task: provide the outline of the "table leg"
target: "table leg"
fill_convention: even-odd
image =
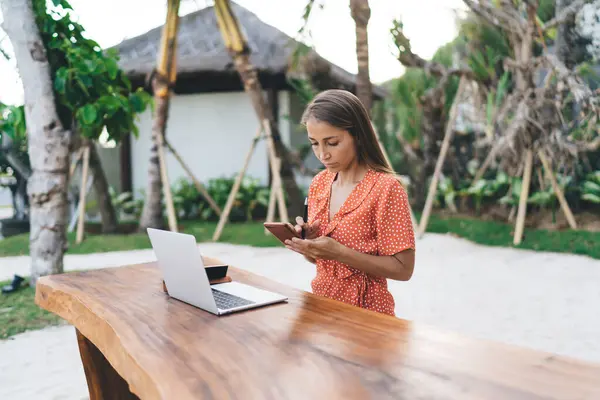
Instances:
[[[90,400],[114,400],[128,399],[140,400],[137,396],[130,391],[127,383],[115,370],[97,347],[76,329],[78,345],[87,382],[90,398]]]

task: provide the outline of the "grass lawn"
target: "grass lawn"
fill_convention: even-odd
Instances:
[[[26,330],[37,329],[53,324],[59,324],[61,319],[37,307],[34,302],[34,290],[30,287],[8,296],[0,294],[0,340]],[[428,225],[428,232],[441,233],[449,233],[485,245],[512,247],[512,239],[513,225],[474,219],[451,217],[444,217],[433,215]],[[576,231],[567,231],[526,230],[522,244],[518,248],[546,251],[581,254],[600,259],[600,232]],[[89,234],[82,244],[76,246],[74,233],[69,235],[69,247],[68,254],[85,254],[97,252],[114,251],[151,248],[147,235],[142,233],[126,235],[109,235]],[[260,247],[281,246],[275,238],[264,235],[261,221],[251,223],[231,223],[226,226],[220,238],[220,242],[250,245]],[[25,234],[13,237],[0,241],[0,257],[27,254],[29,237]],[[211,241],[217,223],[189,222],[181,222],[182,231],[194,235],[198,242]],[[4,281],[1,285],[9,283]]]
[[[75,232],[68,234],[69,245],[68,254],[86,254],[99,252],[133,250],[151,248],[150,242],[146,233],[134,233],[127,235],[111,235],[89,234],[85,237],[84,241],[79,245],[75,243]],[[260,247],[276,246],[280,243],[273,237],[264,235],[263,231],[262,222],[252,222],[250,223],[230,223],[226,225],[221,235],[219,242],[250,245]],[[29,234],[24,234],[10,237],[0,241],[0,257],[27,255],[29,251]],[[183,221],[179,223],[182,232],[193,234],[198,242],[211,241],[217,224],[216,222]]]
[[[482,245],[512,247],[514,225],[510,224],[459,217],[446,217],[431,215],[427,231],[435,233],[450,233]],[[600,232],[565,230],[561,231],[535,230],[526,229],[522,243],[516,247],[524,249],[580,254],[600,259]],[[75,244],[75,233],[68,234],[69,246],[67,254],[87,254],[96,252],[119,251],[151,248],[149,240],[145,233],[135,233],[127,235],[111,235],[89,234],[81,244]],[[258,247],[281,246],[275,237],[263,235],[262,221],[250,223],[228,223],[224,229],[219,242],[249,245]],[[24,255],[28,254],[29,238],[28,234],[23,234],[0,241],[0,257]],[[193,234],[198,242],[211,241],[216,227],[216,222],[182,221],[180,225],[183,232]]]
[[[41,329],[47,326],[60,324],[63,320],[54,314],[48,312],[38,307],[34,302],[35,290],[27,286],[22,289],[9,295],[0,294],[0,339],[5,339],[13,335],[29,330]],[[11,282],[0,282],[0,287],[8,284]]]
[[[476,243],[493,246],[511,247],[541,251],[546,251],[587,255],[596,259],[600,259],[600,232],[595,232],[576,230],[567,230],[557,231],[525,229],[523,239],[520,245],[514,247],[513,240],[514,224],[510,224],[466,218],[431,216],[426,232],[441,233],[451,233]]]

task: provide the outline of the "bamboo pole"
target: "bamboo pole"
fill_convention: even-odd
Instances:
[[[408,206],[412,223],[413,231],[416,232],[418,231],[418,222],[415,215],[412,207],[408,201]],[[407,182],[408,177],[401,175],[397,175],[397,179],[399,182],[403,187],[407,193],[408,195],[409,183],[410,182]]]
[[[546,187],[543,175],[541,170],[539,168],[535,170],[537,171],[536,172],[541,191],[545,191],[545,187]],[[540,158],[541,160],[541,157]]]
[[[391,168],[392,168],[392,164],[388,154],[380,138],[379,132],[378,131],[375,125],[371,122],[372,127],[375,134],[376,138],[377,141],[383,154],[384,158],[390,167]]]
[[[530,182],[532,174],[533,154],[532,149],[527,149],[525,156],[525,165],[523,173],[523,178],[521,192],[517,214],[516,224],[513,242],[516,246],[521,243],[523,234],[526,214],[527,202],[529,195]]]
[[[81,149],[78,149],[74,158],[70,166],[69,175],[69,180],[71,179],[80,160],[81,160],[83,153]]]
[[[500,147],[499,142],[496,142],[488,154],[482,165],[476,173],[472,182],[474,183],[481,179],[489,167],[496,154],[496,153],[499,148]]]
[[[234,182],[234,184],[230,192],[224,209],[212,238],[213,242],[218,240],[227,221],[233,205],[236,196],[253,154],[261,133],[261,128],[258,128],[255,136],[253,139],[246,155],[244,163]]]
[[[168,177],[166,159],[164,149],[164,136],[166,128],[168,110],[172,87],[176,79],[176,63],[177,35],[179,24],[179,13],[180,0],[168,0],[167,7],[167,16],[161,39],[161,46],[160,57],[157,67],[157,73],[158,79],[155,79],[155,96],[166,103],[164,107],[159,108],[165,115],[156,115],[155,118],[158,121],[162,120],[160,129],[156,134],[156,142],[161,178],[167,209],[169,228],[172,232],[177,232],[177,221],[170,184]]]
[[[84,227],[85,220],[86,186],[89,169],[90,148],[90,144],[88,142],[83,150],[83,159],[82,172],[80,192],[79,211],[78,223],[76,237],[76,243],[79,244],[83,241]]]
[[[268,209],[267,213],[266,222],[273,222],[275,219],[275,210],[277,193],[282,188],[276,187],[275,180],[272,181],[269,198]],[[276,163],[276,168],[279,169],[281,164],[277,158]],[[269,235],[270,231],[265,228],[264,231],[265,235]]]
[[[374,124],[372,124],[373,129],[375,133],[377,140],[384,157],[390,168],[394,169],[393,168],[391,161],[387,152],[381,140],[378,132]],[[413,229],[415,232],[417,229],[417,221],[411,206],[409,202],[409,209],[412,221]],[[403,177],[401,177],[398,179],[408,193],[408,187],[405,185]]]
[[[461,77],[456,95],[450,111],[450,115],[447,123],[443,141],[430,185],[419,227],[418,236],[422,237],[426,229],[431,210],[433,205],[433,201],[436,193],[439,178],[446,155],[449,147],[453,132],[453,128],[456,120],[458,107],[457,106],[460,101],[460,97],[464,89],[465,82],[465,78]]]
[[[257,69],[252,63],[250,59],[251,50],[240,24],[233,11],[229,0],[214,0],[214,9],[217,22],[224,44],[232,58],[234,66],[242,81],[245,92],[248,94],[255,112],[260,123],[265,119],[270,121],[272,130],[271,134],[275,140],[268,142],[274,144],[275,153],[281,160],[281,171],[286,179],[282,181],[282,186],[287,193],[291,209],[295,212],[301,212],[304,198],[300,189],[295,181],[293,165],[289,159],[289,152],[283,142],[272,112],[264,95],[262,86]]]
[[[562,191],[559,186],[553,173],[548,160],[543,150],[539,150],[538,155],[541,161],[547,175],[549,176],[552,186],[567,220],[569,224],[572,229],[577,229],[577,225],[575,219]]]
[[[173,147],[168,140],[165,140],[165,143],[170,152],[173,154],[182,167],[190,177],[199,193],[206,199],[210,206],[217,214],[220,217],[222,213],[221,209],[210,195],[206,189],[196,177],[177,151]]]
[[[279,215],[282,222],[287,222],[289,220],[282,187],[281,174],[280,176],[281,159],[277,157],[275,147],[268,119],[263,119],[263,126],[266,134],[269,154],[269,161],[273,180],[272,187],[274,188],[278,206]]]
[[[164,136],[160,133],[157,137],[158,142],[157,147],[158,145],[157,152],[158,151],[160,167],[161,177],[167,208],[169,228],[173,233],[178,231],[177,225],[177,221],[173,201],[171,189],[169,181],[166,163],[166,158],[164,152]]]

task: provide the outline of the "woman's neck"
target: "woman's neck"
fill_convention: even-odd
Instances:
[[[367,172],[369,168],[365,165],[361,165],[357,163],[353,163],[349,168],[339,172],[336,180],[339,185],[343,186],[350,185],[354,185],[361,181]]]

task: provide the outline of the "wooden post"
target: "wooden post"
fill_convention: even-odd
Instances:
[[[153,188],[157,185],[154,177],[159,173],[166,204],[169,227],[171,231],[177,232],[177,221],[167,172],[164,145],[171,92],[175,85],[177,72],[176,63],[177,35],[179,24],[179,12],[180,0],[168,0],[166,22],[163,27],[156,69],[152,83],[155,103],[155,111],[152,129],[152,137],[155,144],[159,163],[157,167],[154,157],[151,157],[149,169],[149,185],[140,220],[140,228],[144,228],[158,225],[162,225],[162,205],[158,199],[161,193],[155,193]]]
[[[70,166],[69,175],[69,180],[71,179],[80,160],[81,160],[83,153],[81,148],[76,151],[75,157],[74,157]]]
[[[489,166],[494,158],[497,151],[500,147],[499,142],[496,142],[491,149],[487,156],[482,165],[476,173],[472,182],[474,183],[481,179],[489,167]]]
[[[520,197],[513,243],[518,246],[521,243],[523,234],[526,214],[527,202],[532,174],[533,154],[532,149],[527,149],[525,155],[525,165],[523,173],[523,179]]]
[[[239,173],[234,182],[234,184],[229,194],[224,210],[220,217],[219,222],[213,236],[212,240],[217,242],[227,221],[233,205],[236,196],[253,154],[261,133],[262,129],[259,127],[248,151],[243,165]]]
[[[456,120],[458,107],[457,106],[460,101],[460,97],[464,89],[465,78],[461,77],[454,101],[451,107],[449,119],[448,119],[442,145],[436,164],[433,177],[430,184],[426,201],[420,223],[419,228],[418,236],[422,237],[426,229],[430,213],[433,205],[433,201],[436,193],[439,178],[447,151],[448,151],[453,132],[453,128]]]
[[[221,216],[221,210],[214,200],[207,191],[206,189],[195,176],[191,170],[179,154],[167,140],[165,140],[165,144],[170,151],[175,157],[182,167],[190,177],[199,193],[206,199],[212,209],[216,212],[218,216]]]
[[[549,176],[552,186],[567,220],[569,224],[572,229],[577,229],[577,225],[575,219],[562,191],[559,186],[553,173],[548,160],[543,150],[539,150],[538,155],[541,161],[547,175]]]
[[[413,231],[416,232],[418,231],[418,222],[415,215],[413,210],[412,207],[409,201],[408,205],[412,223]],[[404,188],[407,193],[408,193],[409,183],[407,180],[408,178],[404,176],[401,175],[397,177],[397,178],[400,183]]]
[[[169,227],[170,231],[174,232],[178,232],[177,221],[173,201],[171,189],[169,181],[166,163],[164,148],[164,137],[162,133],[157,134],[157,149],[159,158],[161,177],[167,210]]]
[[[76,237],[76,243],[80,244],[83,240],[85,217],[85,210],[86,186],[89,168],[90,147],[90,143],[86,143],[83,152],[83,157],[82,174],[80,191],[79,212],[78,223]]]
[[[541,191],[545,191],[546,185],[545,186],[545,181],[541,170],[539,168],[535,170],[538,178],[538,181],[540,185],[540,189]],[[540,158],[541,160],[541,157]]]
[[[288,215],[284,197],[283,194],[281,177],[280,173],[281,161],[276,154],[275,147],[268,119],[263,119],[263,126],[266,134],[269,154],[269,161],[273,180],[272,187],[274,188],[279,210],[279,215],[282,222],[288,222]]]
[[[380,136],[376,128],[375,124],[372,123],[372,120],[371,124],[375,133],[376,138],[384,157],[384,158],[390,167],[391,168],[393,168],[391,161],[387,152],[380,138]]]
[[[275,180],[272,180],[271,189],[270,187],[270,192],[266,222],[273,222],[275,219],[275,212],[276,200],[278,192],[281,188],[276,187]],[[276,167],[279,171],[281,164],[279,160],[280,159],[276,159]],[[271,234],[269,230],[265,228],[264,231],[265,235]]]

